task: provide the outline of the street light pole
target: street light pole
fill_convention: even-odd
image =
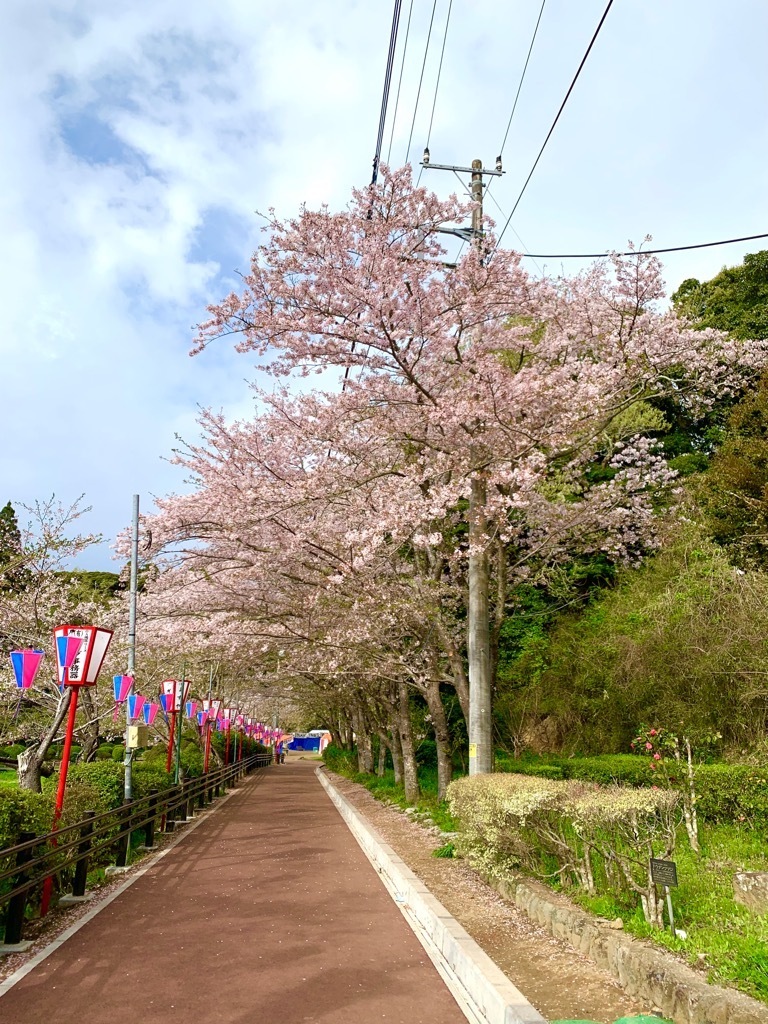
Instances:
[[[129,616],[127,666],[127,675],[134,677],[135,669],[138,566],[138,549],[139,511],[140,495],[133,495],[133,502],[131,550]],[[133,750],[129,742],[129,733],[132,722],[126,700],[126,720],[124,770],[124,796],[126,801],[132,799],[132,768]],[[133,692],[133,682],[127,694],[129,697]]]

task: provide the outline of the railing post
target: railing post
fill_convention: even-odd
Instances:
[[[29,890],[25,890],[11,897],[8,903],[5,919],[5,935],[4,944],[9,945],[18,945],[22,940],[25,909]],[[16,861],[16,867],[20,869],[18,874],[13,878],[12,887],[15,888],[27,881],[28,877],[22,866],[33,858],[33,847],[17,852]],[[35,838],[34,832],[19,832],[18,839],[18,844],[25,843]]]
[[[124,801],[119,813],[118,818],[120,825],[120,833],[117,843],[117,847],[116,866],[120,868],[126,867],[127,863],[132,820],[132,808],[133,800],[129,799]]]
[[[149,816],[144,829],[144,847],[148,850],[154,849],[154,836],[155,830],[156,812],[158,800],[158,790],[153,788],[150,792],[150,797],[148,805],[148,814]]]
[[[91,836],[93,829],[93,821],[96,811],[84,811],[84,822],[80,832],[80,842],[78,846],[72,894],[75,897],[83,897],[85,893],[87,877],[89,856],[91,848]]]
[[[185,820],[191,820],[194,816],[194,804],[192,794],[192,780],[186,778],[182,784],[183,808]]]
[[[174,826],[176,814],[176,809],[170,806],[175,797],[175,787],[170,787],[165,791],[166,801],[165,817],[164,832],[169,833],[174,831]]]

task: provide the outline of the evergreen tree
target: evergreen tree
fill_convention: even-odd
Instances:
[[[0,591],[7,593],[20,593],[29,585],[29,572],[24,564],[22,538],[16,513],[10,501],[0,510]]]

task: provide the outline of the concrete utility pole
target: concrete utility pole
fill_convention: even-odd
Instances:
[[[131,550],[129,617],[127,666],[127,674],[133,677],[135,669],[137,600],[138,574],[138,544],[140,495],[133,495]],[[127,697],[125,702],[126,714],[125,750],[124,761],[124,796],[126,800],[132,799],[132,761],[133,751],[129,744],[129,732],[131,724],[128,701]],[[129,697],[133,692],[134,688],[133,683],[129,691]]]
[[[469,718],[469,775],[492,772],[493,766],[492,721],[492,690],[490,644],[490,561],[487,548],[488,526],[486,514],[487,500],[487,486],[482,467],[482,448],[473,444],[470,451],[472,467],[469,509],[468,618]],[[475,204],[472,214],[472,226],[470,231],[464,228],[438,230],[453,234],[465,241],[470,240],[483,253],[483,175],[500,176],[502,172],[501,157],[497,157],[495,170],[483,168],[482,160],[474,159],[470,168],[431,164],[429,151],[425,149],[422,167],[471,174],[470,196]]]

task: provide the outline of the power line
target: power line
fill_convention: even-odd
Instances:
[[[438,92],[439,88],[441,73],[445,51],[447,37],[451,14],[453,0],[449,0],[448,10],[447,14],[438,70],[432,107],[427,136],[426,145],[428,149],[432,129]]]
[[[390,137],[387,156],[387,165],[390,161],[394,134],[398,110],[405,62],[414,0],[410,0],[409,10],[405,36],[399,77],[394,110],[392,120]]]
[[[412,122],[406,155],[404,163],[408,163],[418,108],[420,95],[428,53],[430,41],[434,20],[437,3],[437,0],[433,0],[433,6],[426,43],[424,55],[417,93]]]
[[[373,161],[371,185],[376,184],[383,142],[385,124],[396,46],[402,0],[395,0],[387,61],[385,75],[375,155]]]
[[[611,255],[624,256],[650,255],[693,250],[768,238],[768,233],[709,242],[654,249],[633,250],[622,252],[603,251],[599,253],[563,254],[534,254],[526,252],[521,255],[534,259],[577,259],[600,258]]]
[[[541,6],[521,76],[513,103],[512,109],[501,146],[498,154],[503,155],[504,148],[506,143],[524,80],[539,27],[545,6],[546,0],[542,0]]]
[[[546,137],[519,194],[495,247],[498,248],[510,222],[523,196],[537,166],[570,96],[613,4],[614,0],[609,0],[603,14],[577,70]]]

